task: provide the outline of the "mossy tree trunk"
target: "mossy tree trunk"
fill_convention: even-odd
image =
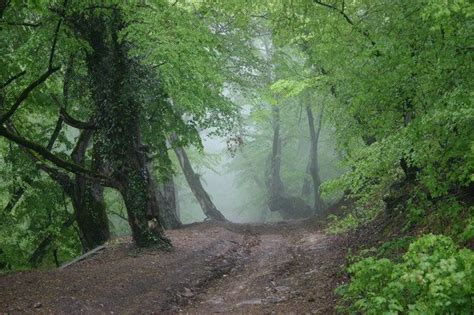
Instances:
[[[159,221],[158,204],[156,196],[156,189],[147,162],[146,146],[142,145],[139,124],[142,106],[138,100],[140,78],[136,74],[138,65],[136,60],[131,59],[128,55],[129,45],[126,41],[119,40],[119,34],[125,25],[119,9],[105,12],[97,11],[90,15],[86,16],[79,14],[72,15],[66,19],[77,34],[90,44],[91,50],[87,51],[86,60],[93,100],[95,107],[94,117],[96,126],[94,141],[94,149],[106,166],[104,170],[114,179],[115,185],[121,194],[127,209],[128,219],[136,245],[142,247],[156,244],[165,247],[170,246],[170,241],[164,236],[162,227]]]
[[[110,233],[103,188],[99,183],[90,180],[81,175],[76,175],[74,179],[74,183],[69,191],[73,206],[76,220],[80,233],[80,238],[85,252],[105,243],[110,237]],[[93,131],[86,130],[81,133],[76,146],[72,154],[72,159],[76,164],[84,166],[84,161],[86,150],[90,143]],[[102,162],[93,148],[93,153],[92,170],[98,172],[102,172]]]

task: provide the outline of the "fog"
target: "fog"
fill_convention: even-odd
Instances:
[[[230,221],[239,223],[256,221],[258,216],[261,211],[265,211],[249,204],[250,197],[244,188],[236,184],[238,174],[229,170],[228,164],[234,159],[227,151],[226,143],[225,139],[216,137],[205,137],[203,140],[204,151],[201,153],[194,151],[190,158],[196,171],[200,174],[203,185],[216,206]],[[190,223],[204,220],[205,216],[182,175],[178,177],[178,196],[180,212],[180,217],[183,223]],[[201,158],[212,160],[212,168],[205,167],[197,163],[195,156],[199,154],[204,154]]]
[[[221,211],[228,220],[238,223],[265,222],[273,222],[282,220],[280,213],[269,211],[267,204],[267,188],[262,185],[257,185],[253,179],[240,172],[236,171],[231,166],[237,159],[248,158],[244,154],[250,155],[256,153],[251,151],[253,147],[245,143],[238,148],[234,156],[227,151],[226,138],[203,136],[203,152],[191,148],[187,150],[192,164],[196,172],[201,175],[201,180],[204,187],[219,211]],[[283,149],[282,175],[289,192],[296,194],[300,194],[300,187],[305,176],[307,162],[310,149],[306,139],[293,139],[292,143],[287,143]],[[320,172],[323,182],[333,178],[342,173],[344,168],[339,163],[339,156],[336,152],[334,142],[330,128],[325,128],[322,132],[319,147]],[[176,179],[180,218],[184,224],[202,221],[207,219],[190,189],[184,177],[178,170]],[[254,175],[262,179],[262,183],[264,183],[266,165],[262,166],[258,165]],[[271,141],[259,142],[259,150],[271,152]],[[337,194],[326,198],[328,205],[338,198]],[[310,199],[305,199],[309,203]]]

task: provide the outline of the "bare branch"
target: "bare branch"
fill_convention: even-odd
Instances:
[[[41,161],[33,154],[27,149],[23,147],[23,149],[36,165],[38,168],[48,174],[48,176],[59,184],[66,193],[71,193],[73,190],[73,182],[69,176],[65,173],[54,167],[52,167]]]
[[[108,210],[109,213],[114,215],[122,219],[127,222],[128,222],[128,218],[119,213],[112,210]]]
[[[63,106],[57,97],[53,94],[51,96],[56,103],[60,109],[59,115],[62,120],[62,121],[71,126],[78,129],[87,129],[91,130],[96,129],[96,127],[93,123],[89,122],[83,122],[78,120],[74,118],[69,114],[67,112],[65,106]],[[66,83],[65,84],[63,89],[66,93],[68,89]],[[65,94],[64,97],[65,102],[66,102],[68,98],[68,94]]]

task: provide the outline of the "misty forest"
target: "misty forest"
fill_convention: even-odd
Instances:
[[[47,0],[0,0],[0,313],[89,314],[213,314],[472,314],[474,303],[474,123],[473,89],[474,3],[466,0]]]

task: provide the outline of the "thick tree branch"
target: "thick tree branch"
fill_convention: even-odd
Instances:
[[[47,173],[50,177],[61,185],[65,191],[71,191],[72,187],[72,182],[68,175],[64,173],[53,167],[51,167],[42,161],[33,153],[25,147],[21,146],[20,147],[25,153],[36,165],[40,169]],[[50,152],[58,136],[60,129],[58,126],[62,127],[62,122],[60,125],[61,119],[59,119],[55,129],[49,140],[48,145],[46,149]],[[10,131],[18,134],[18,131],[11,121],[7,126]]]
[[[60,117],[59,117],[55,126],[55,128],[52,135],[51,136],[46,147],[47,151],[51,151],[54,145],[54,144],[58,137],[62,129],[63,125],[63,119]]]
[[[97,128],[96,127],[93,123],[80,121],[74,118],[67,113],[66,109],[62,107],[61,109],[60,107],[60,116],[64,121],[64,122],[73,127],[79,129],[89,130],[93,130]]]
[[[10,213],[19,201],[23,195],[25,191],[25,187],[21,187],[14,192],[5,208],[4,207],[3,213]],[[63,119],[59,118],[54,131],[49,140],[46,149],[51,150],[57,138],[62,127],[62,120]],[[21,180],[32,186],[33,182],[28,176],[24,176]],[[36,163],[39,160],[35,159],[33,155],[25,148],[21,147],[29,157],[33,159]],[[9,127],[15,130],[15,127],[10,123]]]
[[[41,161],[33,154],[25,148],[23,148],[28,155],[35,163],[38,168],[48,174],[50,178],[60,185],[63,190],[68,194],[72,193],[73,189],[73,185],[74,185],[72,180],[66,173],[62,172],[56,168],[52,167]]]
[[[111,187],[115,187],[114,183],[111,179],[106,176],[102,174],[98,174],[79,165],[64,160],[58,157],[54,154],[49,151],[44,147],[25,138],[9,130],[3,126],[0,126],[0,135],[19,145],[24,147],[38,154],[36,158],[40,159],[41,157],[51,162],[58,167],[71,172],[75,174],[83,175],[97,181],[105,186]]]
[[[50,177],[62,186],[64,190],[71,194],[72,194],[74,184],[67,174],[64,173],[53,167],[51,167],[37,159],[28,149],[24,148],[27,153],[33,160],[37,162],[37,166],[42,170],[47,173]],[[87,130],[81,133],[71,154],[72,161],[78,165],[82,166],[83,161],[87,148],[90,144],[93,135],[93,131]],[[55,137],[54,132],[51,139]],[[62,119],[60,118],[58,122]]]
[[[60,69],[59,67],[53,67],[55,68],[50,68],[37,79],[24,89],[20,95],[16,100],[12,106],[0,119],[0,124],[3,125],[6,121],[10,119],[22,103],[29,95],[34,89],[44,82],[54,73]]]
[[[50,166],[43,162],[28,149],[26,147],[20,146],[27,156],[35,163],[38,168],[46,173],[64,189],[68,194],[72,194],[74,183],[70,177],[56,168]],[[90,143],[93,132],[91,131],[83,131],[81,134],[71,155],[71,157],[75,163],[80,164],[85,154],[85,151]],[[25,188],[22,187],[16,191],[15,191],[12,197],[2,213],[9,213],[15,206],[25,192]],[[60,117],[57,122],[56,127],[48,143],[47,150],[51,150],[57,138],[62,126],[62,120]],[[9,128],[17,132],[14,126],[10,122]],[[24,179],[31,186],[32,182],[29,178]]]

